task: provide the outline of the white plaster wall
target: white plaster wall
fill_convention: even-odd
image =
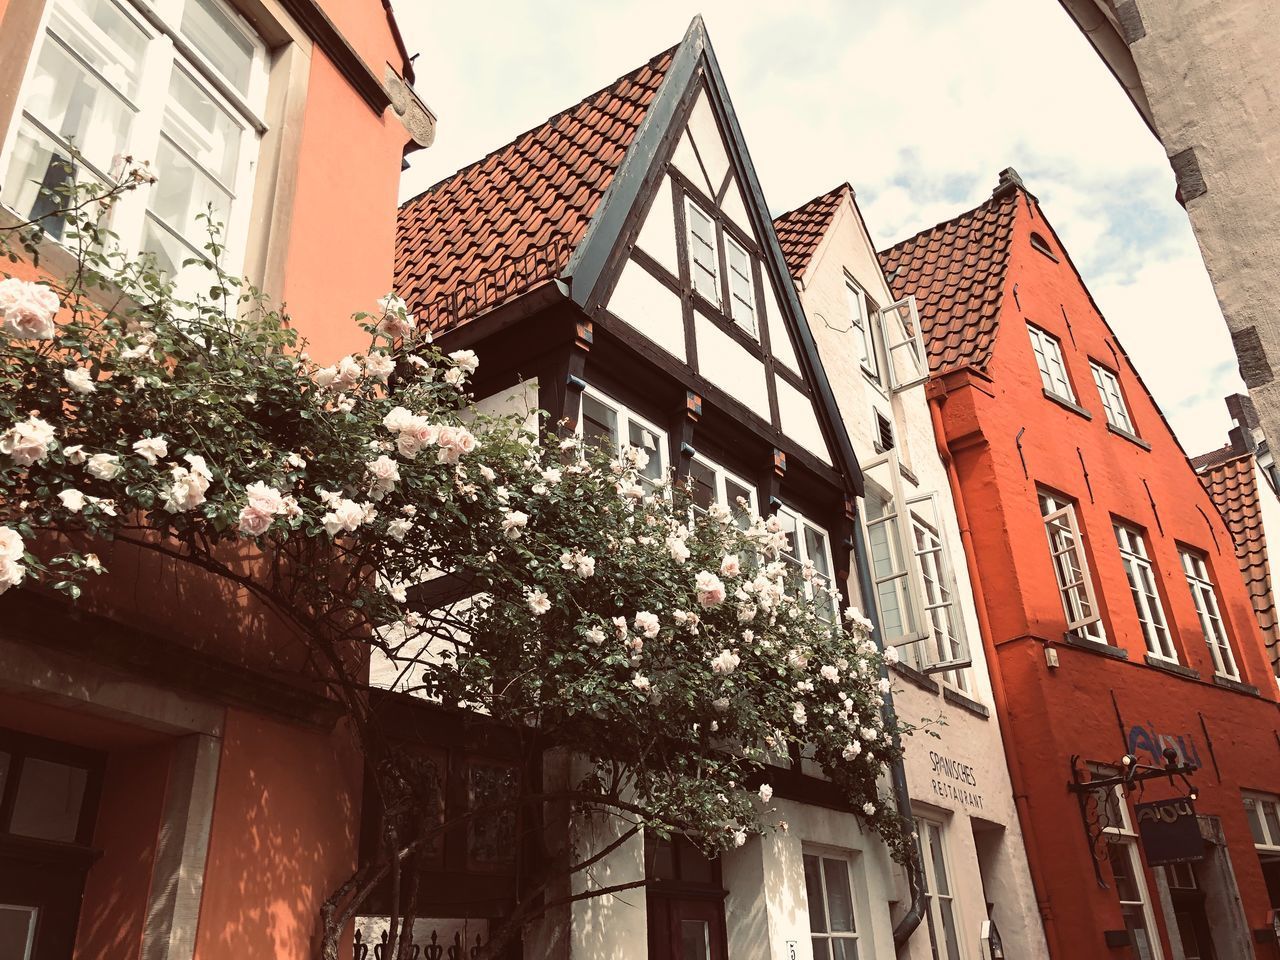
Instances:
[[[674,277],[680,276],[677,253],[677,243],[671,180],[669,176],[664,175],[653,200],[637,239],[637,246],[652,257]]]
[[[695,311],[695,334],[698,346],[698,372],[717,386],[724,390],[766,421],[771,420],[766,382],[764,365],[742,346],[723,332],[707,317],[699,311]]]
[[[648,960],[646,892],[641,888],[586,899],[573,904],[570,949],[573,960]],[[642,835],[638,834],[590,868],[576,875],[573,884],[574,893],[644,879],[644,845]],[[575,824],[576,857],[580,860],[605,847],[624,833],[631,825],[603,814],[591,820]]]
[[[796,373],[801,373],[794,346],[780,307],[780,303],[772,284],[767,281],[764,284],[765,296],[766,319],[768,326],[771,352],[775,360],[779,361]]]
[[[699,94],[690,116],[688,128],[710,182],[710,193],[714,197],[729,168],[729,160],[720,133],[718,123],[704,91]]]
[[[821,428],[812,401],[780,377],[775,377],[775,387],[777,394],[782,432],[825,463],[831,465],[831,460]]]
[[[956,576],[958,604],[974,663],[968,671],[970,696],[989,709],[990,717],[984,719],[902,679],[895,679],[895,706],[902,720],[918,725],[927,720],[938,738],[919,733],[907,742],[905,766],[911,797],[949,820],[948,845],[967,950],[976,958],[977,925],[986,910],[969,817],[977,817],[1004,827],[1003,855],[996,867],[998,885],[1008,892],[996,915],[1012,956],[1038,957],[1046,954],[1013,798],[969,576],[945,467],[938,454],[923,384],[890,396],[864,375],[854,347],[845,284],[846,269],[881,307],[893,301],[875,254],[851,203],[842,205],[802,279],[801,298],[825,368],[855,450],[869,460],[873,448],[873,407],[893,421],[900,460],[920,481],[916,489],[903,477],[904,492],[937,492],[942,519],[942,536]],[[978,788],[933,771],[938,756],[970,766]],[[927,933],[913,937],[904,956],[919,960],[931,957]],[[966,801],[961,791],[981,796],[981,805]]]
[[[737,181],[737,177],[731,177],[725,196],[721,203],[721,209],[729,217],[732,222],[749,235],[755,236],[755,232],[752,228],[745,203]]]
[[[634,260],[627,260],[608,304],[608,310],[673,356],[682,361],[686,359],[682,308],[678,295],[660,282]]]

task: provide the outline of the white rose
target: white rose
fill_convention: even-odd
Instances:
[[[408,519],[397,519],[389,523],[387,529],[388,535],[398,542],[403,542],[408,533],[412,527],[412,521]]]
[[[4,319],[3,330],[10,335],[19,339],[52,340],[57,330],[53,319],[61,305],[57,294],[46,284],[26,281],[16,278],[0,280],[0,314]]]
[[[0,594],[19,584],[25,576],[25,567],[15,561],[7,559],[0,559]]]
[[[371,479],[370,490],[370,495],[374,500],[379,500],[394,489],[396,483],[400,481],[399,467],[395,460],[383,455],[366,463],[366,468]]]
[[[372,352],[365,357],[365,368],[370,377],[385,383],[395,368],[395,363],[388,355],[382,352]]]
[[[467,375],[473,374],[478,368],[479,361],[477,356],[474,351],[468,350],[461,350],[448,353],[448,359],[453,362],[456,368],[460,369]]]
[[[96,391],[96,383],[90,371],[84,367],[76,366],[63,370],[63,377],[73,391],[79,394],[89,394]]]
[[[528,608],[537,616],[542,616],[550,610],[551,606],[549,599],[546,593],[539,589],[535,588],[527,592],[526,597]]]
[[[0,560],[19,561],[23,558],[25,547],[24,541],[19,533],[10,527],[0,527]]]
[[[19,466],[28,466],[43,461],[47,456],[55,436],[54,427],[33,414],[28,419],[17,424],[0,436],[0,452],[8,456]]]
[[[650,692],[651,684],[649,678],[641,673],[636,673],[631,681],[633,686],[642,693]]]
[[[73,488],[69,488],[60,492],[58,496],[64,508],[73,513],[79,513],[84,507],[86,500],[85,495],[81,492]]]
[[[659,619],[655,614],[645,611],[641,611],[634,616],[634,624],[637,630],[641,631],[645,637],[651,639],[657,636],[660,630],[660,623]]]
[[[86,469],[93,477],[106,481],[110,481],[116,478],[122,471],[117,455],[104,453],[94,454],[88,458]]]
[[[773,788],[767,782],[759,787],[758,794],[763,803],[769,803],[773,795]]]
[[[133,444],[132,448],[136,453],[147,461],[150,465],[155,466],[159,458],[163,458],[168,456],[167,442],[163,436],[140,439]]]
[[[519,539],[528,522],[528,515],[520,511],[507,511],[503,518],[502,525],[504,535],[507,539],[514,540]]]

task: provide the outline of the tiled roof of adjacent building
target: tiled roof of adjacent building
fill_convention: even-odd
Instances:
[[[1251,455],[1232,451],[1233,456],[1223,461],[1224,450],[1217,450],[1191,461],[1208,461],[1200,475],[1201,481],[1224,519],[1233,539],[1237,560],[1274,667],[1280,665],[1280,632],[1273,592],[1256,473]]]
[[[1243,455],[1241,451],[1231,442],[1222,447],[1206,453],[1190,458],[1190,462],[1194,470],[1199,473],[1209,468],[1218,466]]]
[[[845,183],[776,218],[774,225],[789,273],[797,279],[802,276],[825,233],[846,191],[852,192],[852,188]]]
[[[991,199],[977,207],[897,244],[879,254],[894,296],[915,295],[932,372],[937,373],[968,365],[984,370],[994,344],[1018,200],[1018,191],[1004,188],[1003,182]]]
[[[398,221],[395,263],[395,288],[423,323],[437,331],[464,321],[561,272],[585,234],[671,64],[675,47],[652,60],[401,205]]]

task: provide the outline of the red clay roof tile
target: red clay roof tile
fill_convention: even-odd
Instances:
[[[897,244],[879,254],[894,296],[915,295],[932,372],[939,373],[967,365],[985,370],[994,342],[1017,205],[1017,191],[1005,191],[978,207]]]
[[[394,286],[423,323],[436,332],[466,321],[478,313],[561,273],[584,234],[672,63],[674,47],[606,87],[404,203],[398,217]]]
[[[1233,539],[1237,560],[1274,667],[1280,676],[1280,629],[1278,625],[1255,469],[1252,456],[1231,451],[1232,457],[1225,457],[1229,446],[1195,458],[1191,462],[1203,461],[1206,465],[1200,468],[1200,479],[1225,521]]]
[[[845,183],[776,218],[773,224],[789,271],[793,277],[798,279],[802,276],[827,229],[846,190],[851,191],[851,187]]]

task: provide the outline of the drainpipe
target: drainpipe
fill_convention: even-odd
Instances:
[[[928,399],[937,452],[945,467],[959,528],[995,703],[1001,736],[1016,807],[1022,829],[1027,860],[1046,940],[1052,955],[1055,942],[1055,922],[1047,896],[1043,870],[1039,858],[1039,848],[1035,840],[1035,829],[1019,761],[1014,751],[1007,728],[1008,700],[1002,677],[1002,669],[995,645],[981,577],[979,573],[966,506],[954,461],[946,442],[941,407],[948,397],[944,394]]]
[[[908,911],[895,926],[893,933],[895,952],[900,954],[924,918],[925,899],[923,886],[920,882],[919,850],[915,847],[906,866],[911,897]],[[870,572],[870,565],[861,525],[855,516],[852,525],[853,554],[858,577],[859,589],[865,604],[872,605],[875,595]],[[890,776],[898,813],[908,823],[914,823],[904,763],[900,757],[890,767]],[[892,693],[886,692],[881,713],[888,719],[894,715]],[[879,648],[884,649],[879,624],[873,624],[872,639]],[[880,671],[883,678],[888,678],[887,668]]]

